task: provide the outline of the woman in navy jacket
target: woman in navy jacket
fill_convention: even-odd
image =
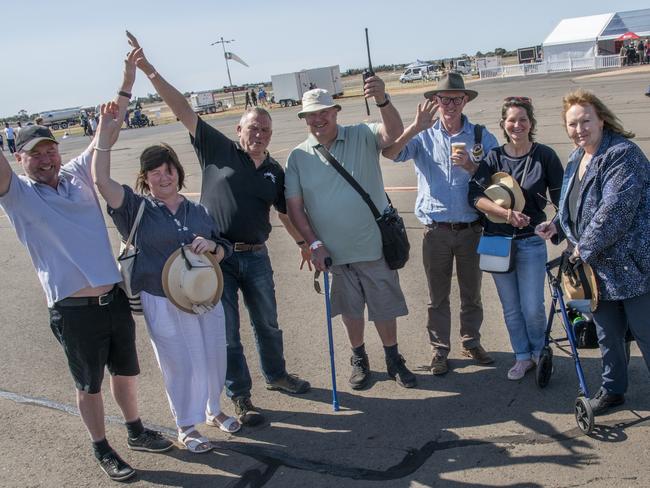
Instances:
[[[600,304],[594,314],[603,362],[602,386],[590,403],[596,415],[611,407],[622,404],[627,386],[627,365],[625,347],[625,337],[628,326],[636,339],[647,365],[650,370],[650,255],[647,251],[650,245],[650,163],[637,145],[630,141],[634,134],[625,130],[619,120],[593,93],[578,89],[563,98],[563,115],[568,135],[577,146],[571,155],[565,172],[558,215],[552,222],[545,222],[537,226],[536,232],[543,238],[552,238],[556,244],[566,237],[573,252],[572,258],[579,258],[591,266],[597,278]]]

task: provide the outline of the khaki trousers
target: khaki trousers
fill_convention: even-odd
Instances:
[[[450,332],[451,326],[450,295],[454,257],[461,299],[460,322],[460,334],[462,343],[465,348],[473,348],[480,344],[480,329],[483,318],[483,312],[481,300],[481,287],[482,273],[479,267],[479,256],[476,251],[483,228],[477,224],[465,229],[457,230],[441,227],[425,227],[423,242],[423,262],[428,284],[430,302],[428,306],[428,318],[427,327],[433,351],[446,356],[450,349]]]

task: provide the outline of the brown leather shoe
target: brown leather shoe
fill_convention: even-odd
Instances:
[[[479,345],[473,348],[467,349],[463,347],[461,353],[463,356],[471,358],[483,365],[492,364],[494,360],[481,345]]]
[[[431,373],[434,375],[443,375],[447,373],[449,368],[448,369],[448,364],[447,357],[439,353],[434,353],[433,357],[431,361]]]

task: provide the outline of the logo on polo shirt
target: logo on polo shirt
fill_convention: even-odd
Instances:
[[[273,182],[274,183],[276,183],[276,177],[272,172],[268,171],[263,174],[263,176],[264,178]]]

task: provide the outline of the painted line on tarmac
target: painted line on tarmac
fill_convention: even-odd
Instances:
[[[254,487],[259,488],[266,484],[281,466],[336,477],[358,480],[377,481],[397,480],[413,474],[436,453],[447,450],[469,447],[504,445],[539,445],[565,442],[586,436],[576,427],[563,432],[547,435],[536,433],[478,438],[456,438],[448,440],[437,440],[442,436],[457,436],[455,432],[442,430],[437,439],[426,443],[419,448],[403,448],[406,453],[400,461],[384,470],[377,470],[298,457],[280,449],[233,441],[213,442],[216,448],[241,454],[260,461],[260,468],[252,468],[242,473],[241,479],[230,485],[234,488]],[[624,430],[646,422],[650,417],[642,417],[632,410],[633,418],[599,423],[590,435],[592,439],[603,440],[619,438]],[[0,397],[18,403],[47,408],[78,416],[79,412],[76,407],[42,398],[25,396],[0,389]],[[148,428],[157,430],[173,438],[176,436],[176,430],[162,426],[146,424]],[[106,422],[110,423],[123,424],[123,420],[116,416],[105,416]],[[582,462],[589,462],[589,455],[583,455]],[[580,462],[580,458],[573,462]]]

